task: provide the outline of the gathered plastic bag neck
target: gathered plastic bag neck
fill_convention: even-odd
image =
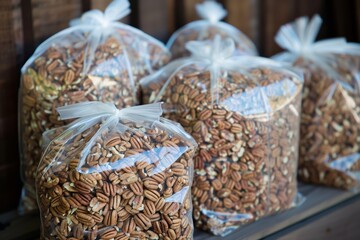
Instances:
[[[81,169],[81,167],[85,162],[87,154],[95,141],[102,134],[104,130],[116,127],[118,128],[127,129],[126,125],[121,123],[122,120],[144,125],[147,123],[151,125],[160,120],[163,111],[162,110],[161,103],[157,103],[144,105],[121,109],[117,109],[114,104],[95,101],[91,102],[85,102],[56,108],[60,116],[60,120],[74,119],[78,119],[71,123],[61,135],[56,138],[57,142],[64,144],[71,138],[89,129],[95,125],[101,123],[100,127],[91,139],[87,142],[80,155],[80,163],[77,168],[78,171],[82,173],[88,173]]]
[[[76,25],[80,24],[83,25],[87,25],[95,27],[99,26],[103,28],[109,26],[114,22],[116,22],[125,17],[131,12],[130,8],[130,4],[128,0],[114,0],[114,1],[110,3],[103,13],[99,10],[91,10],[83,14],[79,22],[75,22],[71,25]]]
[[[87,42],[84,50],[83,67],[82,74],[88,74],[91,69],[92,62],[95,58],[95,54],[97,49],[105,39],[112,37],[116,38],[121,43],[123,42],[121,35],[113,31],[118,28],[127,26],[117,21],[125,17],[131,12],[129,0],[113,0],[103,12],[99,10],[91,10],[83,14],[81,18],[72,20],[70,23],[70,27],[54,35],[42,43],[24,65],[20,70],[24,73],[31,64],[43,53],[57,41],[61,41],[63,37],[70,34],[74,34],[82,40],[78,40]],[[130,58],[124,50],[124,58],[126,67],[128,71],[130,84],[133,90],[133,96],[135,96],[135,78],[132,73]],[[83,36],[77,32],[84,33],[84,36]]]
[[[353,91],[351,85],[340,79],[343,79],[338,72],[331,66],[335,54],[339,54],[360,55],[360,44],[353,43],[349,43],[343,38],[338,38],[315,41],[322,23],[322,20],[319,15],[315,15],[310,21],[307,17],[301,17],[294,22],[282,26],[276,35],[275,40],[280,46],[288,51],[274,56],[273,58],[277,60],[294,62],[299,57],[310,60],[327,73],[332,78],[348,91]]]
[[[210,22],[213,23],[219,22],[221,20],[227,15],[227,11],[223,8],[221,4],[218,3],[214,0],[207,0],[200,4],[198,4],[196,5],[196,9],[197,13],[201,18]]]
[[[224,66],[229,65],[228,61],[234,53],[235,49],[235,42],[231,39],[226,39],[222,41],[220,36],[216,35],[214,39],[212,40],[211,44],[205,44],[200,41],[191,41],[186,44],[187,51],[190,51],[191,55],[194,60],[199,61],[206,64],[211,76],[210,81],[211,79],[211,88],[212,104],[215,100],[218,104],[218,89],[219,69]]]

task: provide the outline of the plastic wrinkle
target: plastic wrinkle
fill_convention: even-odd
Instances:
[[[360,159],[360,153],[355,153],[350,155],[336,159],[336,160],[326,164],[333,169],[336,169],[346,173],[347,174],[358,181],[360,181],[360,171],[351,171],[352,166]]]

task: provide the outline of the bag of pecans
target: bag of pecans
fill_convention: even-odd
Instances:
[[[156,73],[144,78],[140,83],[145,101],[154,102],[163,101],[165,116],[182,124],[187,132],[191,134],[197,142],[199,147],[194,159],[195,173],[192,191],[193,199],[195,226],[222,236],[226,235],[243,224],[249,223],[267,215],[288,209],[301,200],[297,193],[297,170],[302,76],[281,64],[268,59],[251,56],[232,56],[236,46],[232,39],[221,40],[217,35],[212,41],[188,42],[187,49],[192,53],[192,57],[174,61]]]
[[[191,196],[191,188],[193,177],[193,156],[197,145],[192,137],[186,133],[180,125],[159,117],[162,113],[161,103],[126,108],[119,111],[113,104],[98,102],[86,102],[57,108],[61,120],[79,118],[67,126],[53,129],[44,133],[44,141],[49,143],[44,152],[37,170],[36,185],[38,203],[41,214],[42,226],[41,239],[192,239],[193,230]]]
[[[117,107],[121,108],[135,105],[138,101],[136,94],[139,79],[166,63],[170,58],[170,54],[163,44],[139,30],[117,21],[130,13],[128,0],[115,0],[107,8],[104,13],[94,10],[84,13],[81,19],[74,25],[52,36],[38,47],[33,55],[23,67],[19,100],[20,133],[19,137],[20,141],[22,176],[24,187],[20,212],[36,209],[35,190],[35,174],[41,155],[41,135],[46,130],[66,124],[59,120],[56,111],[56,107],[86,101],[107,101],[114,102]]]
[[[293,23],[282,26],[276,37],[277,43],[287,51],[274,56],[274,59],[287,62],[302,69],[305,73],[304,92],[302,101],[301,130],[299,173],[300,179],[305,182],[325,185],[345,189],[360,189],[360,183],[360,77],[360,44],[349,43],[343,38],[330,39],[314,42],[320,28],[322,21],[320,17],[316,15],[310,21],[305,17],[300,18]]]
[[[220,4],[213,0],[206,0],[202,3],[196,5],[196,10],[198,14],[203,20],[194,21],[184,26],[175,32],[168,41],[167,46],[170,50],[172,54],[172,58],[175,59],[187,56],[191,54],[186,48],[186,43],[189,41],[196,40],[200,41],[213,39],[215,35],[219,35],[223,38],[230,38],[234,40],[236,49],[233,54],[236,55],[257,55],[257,50],[255,46],[249,38],[235,27],[227,23],[219,21],[227,15],[227,11]]]

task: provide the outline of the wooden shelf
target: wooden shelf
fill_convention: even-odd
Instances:
[[[225,237],[216,237],[200,231],[196,231],[195,236],[195,240],[211,240],[226,239],[230,240],[241,239],[259,239],[267,237],[277,232],[282,231],[291,226],[299,223],[304,220],[315,216],[320,213],[331,209],[344,202],[353,198],[358,200],[360,209],[360,195],[350,192],[334,189],[309,185],[300,185],[299,190],[306,199],[302,205],[298,207],[276,215],[267,217],[238,229],[231,234]]]
[[[331,219],[337,218],[342,219],[344,223],[349,216],[353,216],[355,213],[360,214],[360,194],[328,188],[308,185],[300,185],[299,190],[307,199],[301,206],[282,213],[264,218],[254,223],[242,227],[225,237],[217,237],[207,233],[197,230],[195,231],[194,240],[211,240],[226,239],[230,240],[241,239],[259,239],[263,238],[274,239],[282,238],[291,239],[285,236],[288,236],[295,233],[299,236],[305,229],[311,229],[307,226],[314,226],[313,222],[318,223],[321,219],[322,223],[317,225],[327,229],[326,221],[330,220],[326,215],[330,213]],[[36,239],[39,235],[39,228],[40,220],[36,214],[21,216],[17,216],[16,212],[10,212],[5,214],[0,215],[0,239]],[[352,236],[360,237],[360,228],[358,227],[357,231],[347,227],[344,231],[351,231]],[[340,224],[335,225],[329,221],[330,226],[340,226]],[[336,229],[331,231],[340,234]],[[355,220],[355,228],[358,222]],[[331,232],[326,236],[331,236]],[[309,222],[312,224],[305,224]]]

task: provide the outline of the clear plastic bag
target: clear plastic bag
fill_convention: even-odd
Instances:
[[[65,123],[59,120],[56,111],[56,107],[86,101],[111,101],[121,108],[135,105],[138,101],[137,88],[139,79],[165,64],[170,58],[170,54],[163,44],[139,30],[116,21],[126,16],[130,12],[128,0],[114,0],[103,13],[96,9],[83,14],[82,18],[70,27],[52,36],[38,47],[33,55],[23,67],[19,100],[19,119],[21,162],[22,168],[21,172],[24,185],[20,210],[22,212],[36,209],[34,181],[36,168],[41,157],[41,135],[46,130],[63,125]]]
[[[310,183],[322,184],[328,186],[346,189],[359,189],[360,185],[360,85],[359,77],[360,73],[360,44],[348,43],[342,38],[330,39],[314,42],[323,20],[318,16],[314,16],[310,21],[305,17],[300,18],[293,23],[284,25],[277,34],[276,39],[277,43],[288,51],[274,56],[274,59],[287,62],[302,69],[305,74],[301,129],[299,176],[302,181]]]
[[[197,146],[194,140],[179,124],[160,118],[162,111],[160,103],[126,108],[119,111],[113,104],[97,102],[86,102],[58,108],[61,118],[65,119],[80,118],[67,126],[50,130],[44,133],[44,142],[49,142],[40,162],[37,172],[36,186],[38,202],[41,213],[41,239],[188,239],[192,239],[193,229],[191,195],[191,187],[193,179],[193,155]]]
[[[145,102],[164,102],[164,116],[177,121],[194,137],[200,147],[194,158],[195,174],[192,192],[193,198],[195,226],[222,236],[226,235],[243,224],[249,223],[267,215],[288,209],[298,203],[301,199],[297,193],[297,170],[301,96],[302,84],[302,76],[278,63],[268,59],[250,56],[242,56],[234,57],[235,45],[231,38],[222,41],[218,35],[212,42],[189,42],[186,47],[193,53],[192,57],[172,62],[156,73],[144,78],[140,83]]]
[[[201,4],[197,4],[196,9],[198,14],[203,20],[194,21],[184,26],[175,32],[168,41],[167,46],[170,50],[172,54],[172,58],[175,59],[183,57],[190,56],[190,52],[185,47],[188,41],[196,40],[200,41],[213,39],[216,35],[220,35],[223,39],[230,38],[234,40],[236,49],[233,54],[236,55],[257,55],[257,49],[250,39],[244,34],[230,24],[219,21],[227,15],[226,11],[220,4],[213,0],[206,0]]]

